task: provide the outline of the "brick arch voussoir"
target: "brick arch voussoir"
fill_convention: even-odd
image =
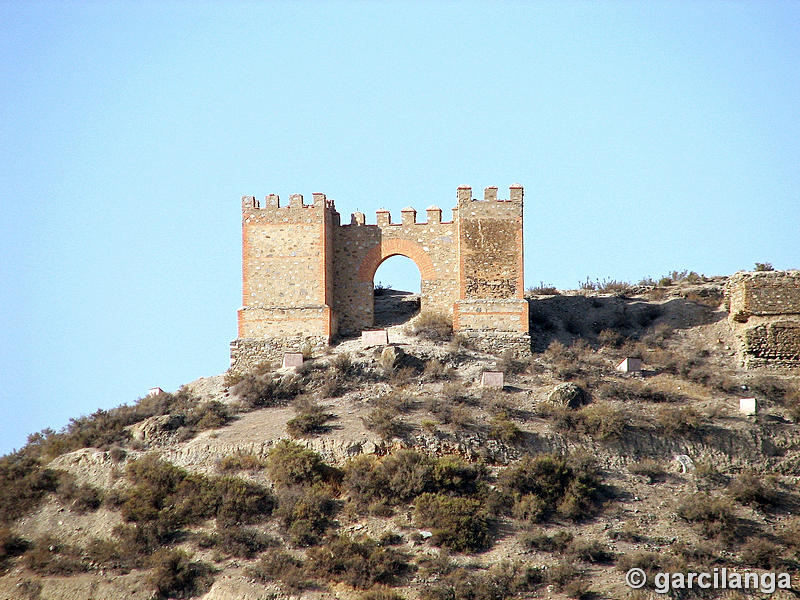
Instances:
[[[383,241],[369,249],[358,267],[357,277],[360,282],[372,282],[378,266],[387,258],[397,255],[402,255],[412,260],[418,268],[423,280],[429,280],[438,279],[436,270],[430,257],[420,244],[409,240],[393,239]]]

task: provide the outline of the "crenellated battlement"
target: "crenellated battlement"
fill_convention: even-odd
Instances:
[[[484,197],[482,201],[472,197],[472,188],[469,186],[459,186],[457,194],[459,206],[464,203],[479,202],[494,203],[492,202],[511,203],[522,205],[523,199],[523,187],[519,184],[514,183],[509,187],[509,199],[504,199],[498,198],[498,188],[495,186],[486,187],[484,190]]]
[[[253,210],[282,209],[286,210],[297,209],[322,208],[335,211],[335,203],[333,199],[328,199],[324,193],[312,193],[313,202],[306,205],[302,194],[293,194],[289,196],[289,204],[282,206],[279,195],[275,194],[270,194],[266,196],[262,207],[261,202],[253,196],[242,196],[242,210]]]
[[[430,206],[425,210],[426,217],[426,221],[417,221],[417,210],[412,207],[408,207],[401,209],[401,222],[393,222],[390,211],[382,208],[377,210],[375,224],[367,224],[365,214],[361,212],[352,213],[350,223],[341,226],[392,227],[399,227],[413,225],[427,226],[434,225],[452,225],[457,218],[458,207],[453,208],[453,221],[442,221],[442,210],[436,206]]]

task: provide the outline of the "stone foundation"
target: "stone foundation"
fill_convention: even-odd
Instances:
[[[727,298],[729,305],[729,321],[739,340],[739,351],[743,365],[748,368],[763,367],[782,367],[795,368],[800,367],[800,271],[772,271],[768,272],[739,272],[730,278],[727,285]]]
[[[743,361],[745,366],[749,368],[764,366],[800,367],[800,320],[782,320],[772,322],[762,323],[746,329],[742,338]]]
[[[488,353],[500,356],[509,349],[515,357],[524,359],[531,357],[531,337],[527,334],[521,334],[513,332],[496,332],[481,330],[463,330],[456,332],[460,337],[464,339],[467,346]]]
[[[284,353],[289,352],[319,353],[328,347],[328,340],[324,337],[293,337],[291,338],[272,338],[262,339],[244,338],[235,340],[230,343],[230,349],[231,361],[230,372],[237,373],[242,373],[253,370],[261,363],[269,362],[281,364]]]

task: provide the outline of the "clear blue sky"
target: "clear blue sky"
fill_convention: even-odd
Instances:
[[[374,209],[441,206],[449,217],[458,185],[499,186],[502,197],[514,181],[525,185],[526,285],[544,282],[571,289],[586,277],[634,280],[685,268],[708,274],[728,274],[767,260],[779,268],[800,268],[800,2],[675,2],[375,3],[0,2],[0,185],[0,453],[22,445],[30,431],[62,426],[72,417],[134,400],[156,384],[170,391],[195,378],[225,371],[240,301],[240,196],[322,192],[335,199],[344,221],[358,208],[374,223]],[[382,269],[378,278],[397,287],[414,286],[402,272]]]

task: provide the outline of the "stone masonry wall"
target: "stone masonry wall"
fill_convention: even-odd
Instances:
[[[730,306],[729,320],[740,341],[739,351],[744,365],[750,367],[770,366],[795,368],[800,366],[800,271],[772,271],[768,272],[741,272],[734,275],[728,281],[727,295]]]
[[[327,300],[330,294],[327,254],[331,245],[331,219],[324,194],[315,194],[313,205],[305,205],[301,195],[291,195],[289,206],[281,206],[277,195],[268,196],[263,207],[252,197],[243,197],[243,307],[239,312],[239,338],[261,338],[270,336],[312,335],[323,336],[331,334],[331,311]]]
[[[497,188],[485,188],[483,201],[473,200],[471,188],[463,187],[458,189],[459,293],[454,320],[454,329],[476,331],[515,331],[521,333],[528,333],[528,303],[524,300],[523,239],[523,189],[519,186],[511,186],[509,200],[497,200]]]
[[[800,315],[800,271],[769,271],[765,272],[738,272],[730,278],[728,284],[731,314],[740,319],[753,315],[758,316],[796,314]]]
[[[323,351],[328,344],[328,339],[323,336],[286,336],[284,337],[269,337],[261,339],[247,338],[242,338],[232,341],[230,345],[231,365],[230,372],[241,373],[254,370],[259,364],[267,362],[280,366],[284,352],[304,352],[319,353]]]
[[[338,317],[339,328],[342,333],[355,332],[373,325],[373,277],[378,267],[387,257],[402,255],[412,259],[420,270],[421,280],[421,309],[451,314],[453,304],[456,299],[458,270],[454,222],[441,222],[441,210],[435,207],[427,209],[428,221],[417,223],[414,209],[403,209],[401,223],[392,223],[389,211],[377,211],[377,225],[365,225],[364,214],[354,214],[349,225],[341,226],[336,233],[334,261],[334,309]]]

